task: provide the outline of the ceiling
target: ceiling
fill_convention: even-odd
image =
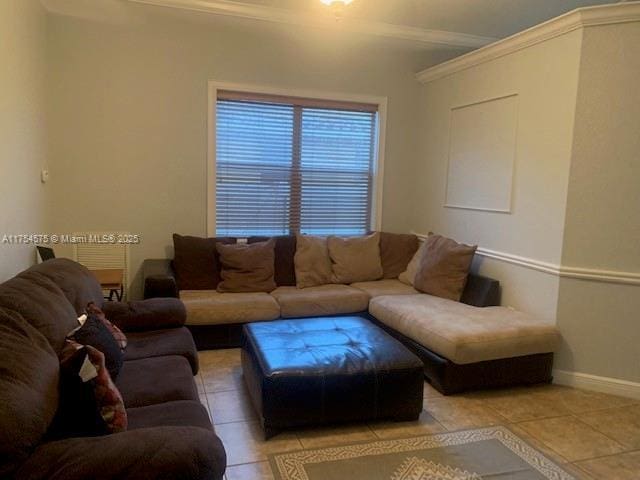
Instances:
[[[579,7],[611,3],[611,0],[356,0],[344,9],[342,17],[337,21],[330,9],[318,0],[40,0],[51,13],[104,21],[129,21],[139,13],[151,10],[175,15],[179,18],[206,18],[210,23],[234,21],[257,32],[265,28],[284,31],[297,28],[310,33],[332,30],[337,34],[358,34],[362,40],[394,42],[433,52],[449,49],[450,57],[478,48]]]
[[[441,30],[490,37],[503,38],[579,7],[615,3],[617,0],[354,0],[344,11],[345,18],[387,23],[427,29]],[[230,3],[251,4],[312,14],[328,9],[318,0],[230,0]]]

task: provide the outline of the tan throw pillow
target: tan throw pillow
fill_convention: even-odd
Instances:
[[[328,246],[330,258],[331,258],[334,282],[347,284],[349,283],[379,280],[383,275],[383,271],[380,256],[379,240],[381,235],[377,232],[370,235],[362,237],[350,237],[346,238],[342,237],[332,236],[328,237]]]
[[[304,235],[296,234],[296,251],[294,257],[296,284],[298,288],[304,288],[332,283],[332,272],[326,237]]]
[[[220,255],[221,271],[221,281],[216,288],[220,292],[270,292],[276,288],[274,277],[275,238],[268,241],[249,244],[240,244],[228,245],[217,243],[216,248]]]
[[[465,286],[470,268],[477,246],[470,246],[458,243],[453,240],[437,235],[432,235],[425,240],[425,252],[421,259],[418,271],[415,277],[414,286],[419,291],[436,296],[452,300],[459,301]]]
[[[419,247],[408,264],[405,271],[399,275],[398,280],[408,285],[413,286],[416,275],[422,258],[425,251],[425,241],[421,242]]]

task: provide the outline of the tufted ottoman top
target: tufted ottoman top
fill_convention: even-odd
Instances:
[[[255,352],[262,371],[265,376],[296,375],[326,375],[339,374],[343,375],[404,369],[422,368],[421,360],[395,339],[366,319],[358,316],[330,317],[283,320],[250,324],[245,326],[247,341]]]
[[[423,379],[423,362],[401,343],[362,316],[293,319],[249,324],[244,326],[245,340],[242,350],[243,375],[250,396],[268,439],[280,429],[297,426],[383,418],[415,420],[422,410]]]

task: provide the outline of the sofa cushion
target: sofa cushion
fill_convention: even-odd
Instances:
[[[296,237],[296,251],[294,257],[296,284],[298,288],[312,287],[331,283],[333,275],[326,237],[298,234]]]
[[[164,356],[135,360],[125,361],[116,384],[122,395],[126,408],[137,407],[179,400],[191,400],[198,401],[198,395],[191,368],[187,360],[180,356]]]
[[[380,255],[384,279],[396,279],[401,273],[405,271],[410,261],[419,247],[420,242],[417,236],[412,234],[400,234],[384,232],[380,232]]]
[[[376,319],[427,348],[457,364],[463,364],[542,353],[554,352],[558,347],[560,338],[557,328],[551,324],[520,312],[504,307],[475,307],[450,300],[424,294],[399,296],[383,296],[372,299],[369,306],[369,311]]]
[[[373,298],[384,295],[408,295],[420,293],[412,287],[403,283],[396,279],[383,279],[381,280],[366,282],[360,282],[352,283],[351,287],[359,289],[367,293],[370,298]]]
[[[9,477],[11,472],[27,457],[40,442],[52,422],[57,409],[59,397],[58,385],[59,381],[59,366],[57,357],[46,338],[17,313],[0,308],[0,478]]]
[[[345,285],[324,285],[301,289],[294,287],[279,287],[271,293],[280,306],[280,313],[283,318],[321,316],[351,313],[366,311],[368,306],[369,296],[364,291]]]
[[[380,259],[379,236],[377,232],[370,235],[354,237],[346,237],[330,236],[327,241],[329,253],[332,262],[333,280],[336,283],[351,283],[356,282],[373,281],[379,279],[383,276],[383,271]]]
[[[212,290],[190,291],[180,291],[180,299],[184,302],[187,312],[187,325],[209,325],[243,323],[277,319],[280,315],[280,307],[272,296],[264,292],[250,293],[222,293]]]
[[[102,289],[96,278],[85,266],[66,258],[59,258],[46,261],[30,268],[25,272],[33,272],[48,278],[60,288],[75,310],[77,315],[82,314],[89,302],[93,302],[96,306],[100,307],[104,304],[104,299]]]
[[[284,235],[271,237],[275,239],[275,254],[274,277],[277,286],[296,286],[294,257],[296,250],[296,235]],[[270,237],[249,237],[248,244],[269,240]]]
[[[78,314],[61,289],[56,283],[47,277],[37,272],[27,270],[0,285],[0,307],[19,312],[24,319],[45,336],[56,353],[60,353],[64,345],[65,339],[69,332],[78,326]]]
[[[37,448],[16,474],[15,480],[85,480],[89,479],[102,480],[112,479],[125,480],[149,480],[153,479],[172,480],[194,480],[198,479],[219,480],[223,478],[226,465],[225,451],[221,441],[211,430],[201,428],[172,426],[137,429],[113,435],[73,438],[43,443]]]
[[[216,247],[220,256],[221,270],[221,281],[216,289],[220,292],[232,293],[253,292],[269,292],[276,288],[274,277],[275,253],[275,238],[270,240],[251,244],[238,244],[230,245],[218,244]]]
[[[152,298],[143,300],[124,302],[114,302],[116,301],[105,302],[102,309],[106,317],[114,324],[123,330],[128,334],[135,331],[143,331],[155,329],[174,328],[182,327],[185,323],[186,319],[186,310],[184,305],[178,298]]]
[[[198,401],[186,400],[182,400],[128,409],[129,430],[162,426],[190,426],[208,429],[213,429],[206,408]]]
[[[212,238],[206,238],[173,234],[174,256],[173,265],[179,290],[216,289],[220,279],[220,268],[218,254],[216,248],[216,243],[230,244],[235,243],[235,239],[226,237]]]
[[[414,287],[421,292],[456,301],[460,301],[467,279],[471,265],[477,246],[470,246],[458,243],[451,239],[438,235],[430,235],[425,242],[425,251],[420,261],[420,265],[414,280]]]
[[[129,344],[124,353],[124,360],[133,360],[163,356],[175,355],[184,357],[188,360],[194,375],[197,374],[199,365],[197,352],[192,335],[187,328],[181,327],[139,332],[134,332],[129,334]]]

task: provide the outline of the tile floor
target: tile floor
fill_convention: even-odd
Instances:
[[[201,369],[197,379],[201,400],[210,412],[216,431],[224,443],[228,457],[227,480],[257,480],[273,478],[266,458],[269,454],[301,449],[331,446],[370,440],[397,438],[500,424],[508,427],[519,436],[561,464],[578,478],[589,480],[615,480],[640,479],[640,401],[593,392],[552,385],[478,392],[445,397],[425,383],[424,392],[424,410],[418,421],[405,423],[383,422],[328,428],[306,429],[283,433],[265,442],[242,381],[239,349],[200,352]]]

